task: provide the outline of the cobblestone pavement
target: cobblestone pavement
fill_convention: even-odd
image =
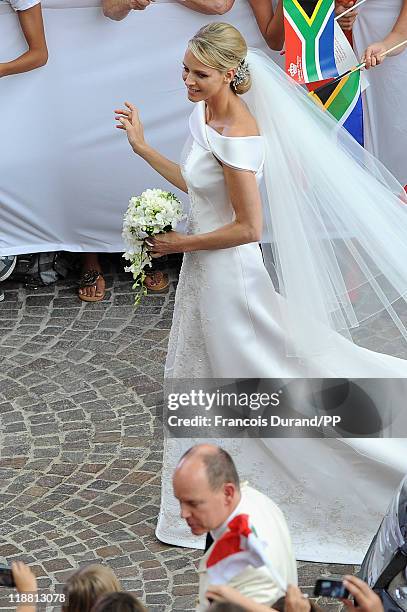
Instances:
[[[195,565],[200,552],[163,545],[154,538],[154,529],[159,505],[162,435],[156,412],[162,385],[163,367],[174,299],[174,286],[166,296],[148,296],[134,313],[132,303],[131,285],[127,275],[115,273],[106,276],[108,292],[104,303],[81,304],[75,294],[74,284],[69,282],[35,290],[20,287],[10,282],[4,284],[6,299],[0,306],[0,556],[7,560],[21,559],[35,567],[41,591],[60,593],[64,581],[75,568],[93,562],[105,562],[113,568],[125,588],[133,591],[145,601],[151,611],[184,611],[194,609],[197,579]],[[300,584],[310,593],[316,576],[322,573],[353,572],[355,568],[299,563]],[[374,338],[365,334],[364,342],[375,348],[381,346],[397,354],[401,349],[394,344],[390,347],[385,325],[379,324]],[[8,598],[10,591],[2,590],[0,608],[12,610]]]

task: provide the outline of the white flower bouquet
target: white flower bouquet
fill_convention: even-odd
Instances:
[[[148,189],[140,195],[130,199],[128,208],[124,216],[122,236],[127,250],[122,256],[131,263],[124,270],[132,273],[134,281],[133,288],[135,292],[135,305],[139,304],[141,297],[148,292],[143,283],[146,275],[144,270],[146,266],[151,267],[152,257],[145,244],[145,238],[175,229],[178,222],[184,218],[181,201],[173,194],[159,189]]]

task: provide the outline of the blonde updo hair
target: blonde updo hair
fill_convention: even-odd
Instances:
[[[195,57],[205,65],[221,72],[226,72],[231,69],[237,69],[240,63],[245,60],[247,53],[247,44],[241,33],[233,26],[227,23],[214,22],[204,26],[200,29],[188,43],[188,48]],[[232,81],[230,85],[232,90],[237,94],[244,94],[251,88],[251,79],[249,71],[247,70],[243,80],[238,85]]]

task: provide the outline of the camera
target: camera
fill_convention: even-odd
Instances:
[[[317,579],[314,589],[314,596],[319,596],[335,598],[340,599],[345,599],[349,598],[350,594],[348,590],[344,587],[343,583],[342,578],[338,577],[325,577]]]
[[[13,576],[12,571],[10,568],[6,567],[0,567],[0,587],[14,588],[15,584]]]

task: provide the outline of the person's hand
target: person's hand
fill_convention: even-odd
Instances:
[[[343,583],[354,598],[356,602],[350,602],[352,601],[342,599],[342,601],[348,610],[355,610],[358,612],[385,612],[379,596],[362,580],[354,576],[348,575],[344,577]]]
[[[242,597],[241,593],[236,589],[230,586],[225,584],[221,585],[209,585],[205,597],[209,600],[224,602],[226,601],[233,603],[237,605],[241,605],[241,601]]]
[[[27,592],[25,593],[33,593],[37,591],[37,581],[36,577],[28,565],[23,562],[19,561],[14,561],[11,566],[13,578],[16,585],[16,588],[19,593]]]
[[[119,129],[127,130],[126,131],[129,142],[135,153],[140,154],[146,145],[143,126],[140,120],[137,108],[132,104],[128,102],[124,102],[127,109],[115,109],[115,118],[120,124],[115,126]]]
[[[129,10],[143,10],[149,6],[150,5],[151,5],[154,0],[128,0],[128,6]]]
[[[363,62],[365,62],[365,68],[369,69],[378,65],[382,63],[385,58],[380,56],[385,53],[387,49],[386,45],[382,42],[376,42],[369,46],[364,53],[361,60]]]
[[[145,243],[153,258],[159,257],[170,254],[175,253],[183,252],[183,246],[185,242],[185,235],[175,231],[170,231],[164,233],[149,237],[145,239]]]
[[[230,602],[250,612],[273,612],[273,608],[260,604],[245,596],[236,589],[226,584],[222,585],[209,585],[205,595],[208,600],[223,602]]]
[[[289,585],[285,597],[284,612],[309,612],[311,609],[311,605],[308,599],[301,591],[298,587],[293,585]]]
[[[342,29],[346,31],[351,30],[354,24],[358,14],[357,10],[353,10],[345,15],[344,17],[338,19],[338,23]],[[352,0],[348,2],[336,2],[335,9],[335,15],[339,16],[356,3]]]

